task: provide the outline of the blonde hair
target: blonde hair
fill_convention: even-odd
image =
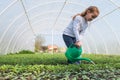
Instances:
[[[84,12],[80,13],[77,14],[73,16],[73,21],[75,18],[75,17],[79,15],[83,17],[86,15],[88,10],[92,13],[95,12],[97,12],[99,15],[99,9],[95,6],[91,6],[87,8]]]

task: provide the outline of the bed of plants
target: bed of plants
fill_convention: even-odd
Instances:
[[[95,65],[94,65],[91,63],[84,61],[82,61],[80,65],[74,64],[67,64],[67,61],[64,54],[62,53],[56,53],[52,54],[48,53],[36,53],[28,51],[21,51],[21,52],[14,54],[4,55],[0,55],[0,80],[120,80],[120,56],[116,55],[107,55],[89,54],[83,54],[82,57],[86,57],[89,58],[95,62]]]

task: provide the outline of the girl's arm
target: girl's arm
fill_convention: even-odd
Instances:
[[[81,41],[77,41],[76,40],[75,45],[79,47],[82,46],[82,42]],[[80,38],[81,39],[82,39],[85,31],[82,31],[79,36]]]
[[[79,28],[81,23],[80,19],[76,16],[76,17],[73,21],[73,31],[75,35],[76,40],[75,45],[79,47],[82,45],[81,41],[82,37],[83,36],[79,34]]]
[[[80,21],[79,17],[75,16],[77,17],[73,20],[73,31],[75,35],[76,41],[77,43],[77,41],[81,41],[82,37],[84,33],[84,31],[82,31],[79,35],[79,28],[81,23],[81,19]]]

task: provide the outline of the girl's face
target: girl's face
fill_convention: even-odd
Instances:
[[[98,13],[94,11],[95,12],[91,12],[88,10],[85,16],[85,18],[87,21],[91,21],[97,17],[98,15]]]

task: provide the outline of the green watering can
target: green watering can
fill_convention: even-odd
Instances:
[[[73,44],[71,45],[70,46],[65,53],[66,58],[73,63],[77,61],[84,60],[89,62],[93,62],[88,58],[83,58],[81,57],[82,51],[82,47],[79,47],[79,48]]]

